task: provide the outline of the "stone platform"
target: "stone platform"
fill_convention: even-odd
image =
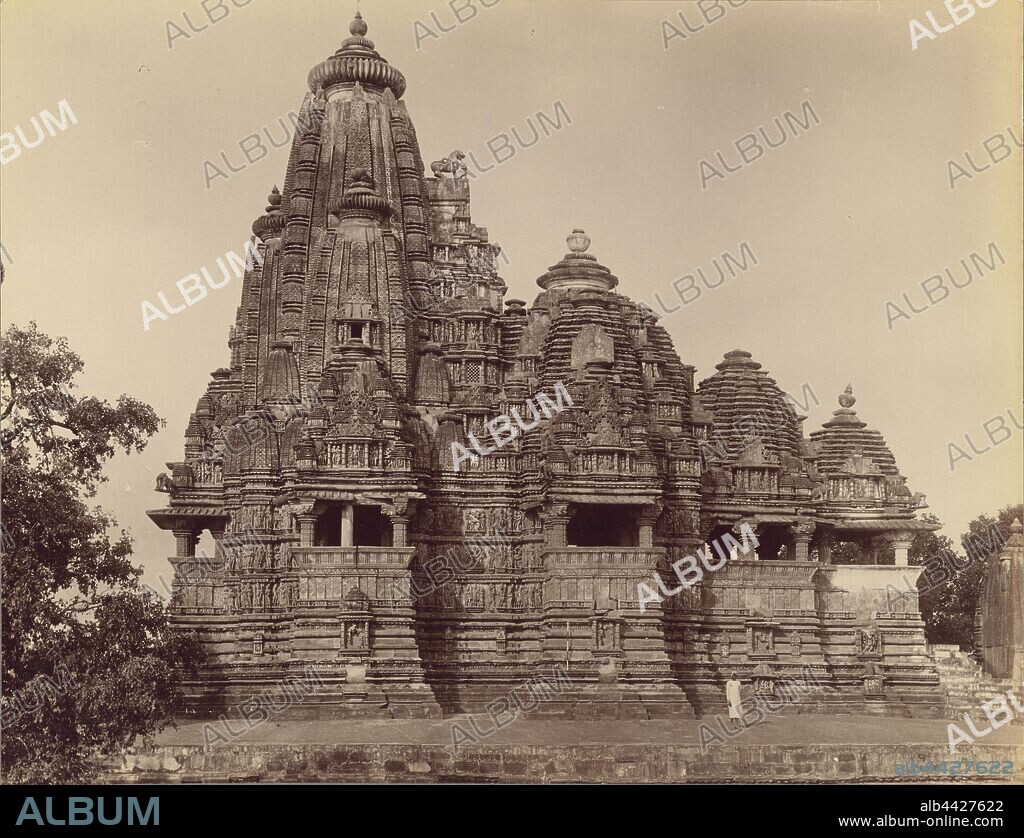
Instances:
[[[957,777],[960,782],[1020,783],[1024,777],[1024,731],[1010,724],[949,756],[945,720],[894,719],[862,716],[773,716],[721,744],[714,743],[701,753],[701,723],[717,728],[714,719],[576,722],[521,719],[483,737],[493,726],[484,715],[432,720],[267,721],[229,742],[204,746],[204,723],[190,720],[158,737],[155,747],[129,755],[105,777],[110,782],[510,782],[514,783],[631,782],[945,782],[954,778],[941,774],[908,776],[896,773],[898,764],[961,760],[1013,762],[1014,775]],[[452,745],[455,724],[466,733],[457,749]]]

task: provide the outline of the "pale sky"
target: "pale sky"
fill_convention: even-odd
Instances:
[[[700,267],[715,280],[711,260],[747,241],[759,264],[662,319],[682,359],[707,377],[727,350],[748,349],[790,393],[809,385],[822,403],[808,411],[807,434],[828,419],[845,384],[853,383],[860,417],[884,434],[903,472],[956,540],[969,519],[1022,499],[1022,401],[1022,187],[1021,110],[1021,4],[1003,0],[911,49],[910,20],[953,26],[940,0],[833,3],[753,0],[665,47],[663,20],[698,29],[703,22],[695,3],[505,0],[458,25],[447,2],[362,0],[362,12],[378,49],[409,81],[406,99],[427,165],[457,148],[493,163],[486,142],[515,126],[524,141],[533,138],[527,122],[560,102],[572,121],[473,181],[473,216],[507,252],[508,297],[534,300],[536,278],[565,253],[565,235],[580,226],[592,237],[591,251],[620,278],[619,291],[636,299],[675,299],[672,282]],[[266,127],[279,143],[288,112],[299,110],[309,68],[340,47],[356,4],[334,0],[256,0],[209,25],[199,1],[3,0],[0,10],[1,132],[36,137],[30,119],[66,99],[77,120],[0,168],[0,237],[8,270],[2,291],[2,325],[35,319],[43,331],[67,337],[87,365],[80,389],[113,400],[123,391],[149,402],[168,423],[142,454],[113,460],[100,502],[132,533],[149,582],[168,572],[174,541],[144,516],[167,500],[153,491],[155,476],[183,454],[183,430],[212,370],[228,364],[227,336],[242,286],[238,280],[144,332],[141,303],[181,303],[175,282],[205,267],[218,279],[217,258],[241,247],[272,186],[284,180],[286,147],[205,188],[204,163],[224,150],[235,169],[244,162],[238,142]],[[702,190],[699,161],[739,163],[733,141],[762,127],[776,140],[774,119],[808,101],[821,122]],[[986,253],[992,241],[1008,263],[888,330],[885,301],[926,308],[921,282],[949,267],[963,284],[962,258]],[[983,422],[1001,439],[1000,415],[1011,435],[986,453],[972,454],[963,435],[988,449]],[[981,143],[999,132],[1012,154],[994,165]],[[948,160],[970,169],[964,151],[981,170],[950,185]],[[168,47],[168,19],[189,33]],[[970,453],[950,470],[950,442]]]

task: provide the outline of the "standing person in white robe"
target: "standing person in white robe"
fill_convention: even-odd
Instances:
[[[741,715],[740,711],[741,705],[741,682],[737,679],[737,675],[734,670],[730,675],[729,679],[726,683],[726,696],[729,707],[729,719],[740,719]]]

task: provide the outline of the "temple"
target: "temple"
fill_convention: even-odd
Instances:
[[[799,711],[941,716],[942,698],[934,664],[927,652],[908,548],[915,533],[935,527],[914,517],[925,501],[909,491],[882,436],[860,419],[848,386],[831,420],[806,436],[794,403],[748,351],[728,351],[713,374],[698,383],[653,312],[619,292],[630,286],[599,261],[584,230],[572,230],[565,253],[537,282],[541,290],[532,304],[508,298],[497,267],[500,251],[471,217],[469,180],[459,152],[432,164],[429,177],[403,98],[407,80],[377,52],[358,13],[338,51],[313,67],[283,182],[252,226],[255,251],[229,338],[230,366],[214,371],[186,429],[184,457],[157,481],[168,502],[148,515],[176,539],[173,622],[200,635],[208,655],[199,677],[188,682],[189,708],[211,714],[313,667],[325,686],[291,711],[316,716],[424,717],[475,711],[536,675],[563,668],[566,682],[535,711],[556,717],[638,719],[700,716],[724,706],[724,683],[732,671],[762,695],[813,672],[815,687],[795,703]],[[679,561],[734,538],[747,547],[753,532],[758,546],[730,555],[676,595]],[[503,446],[484,446],[496,429],[512,427],[515,437]],[[195,555],[204,532],[213,537],[213,556]],[[641,585],[655,584],[657,601],[641,604]]]

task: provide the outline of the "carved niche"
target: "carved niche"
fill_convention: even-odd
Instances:
[[[597,617],[592,620],[592,647],[595,654],[606,655],[622,655],[621,620],[616,616],[606,615]]]
[[[752,658],[776,658],[775,637],[775,628],[772,624],[764,623],[748,623],[748,635],[749,653]]]

